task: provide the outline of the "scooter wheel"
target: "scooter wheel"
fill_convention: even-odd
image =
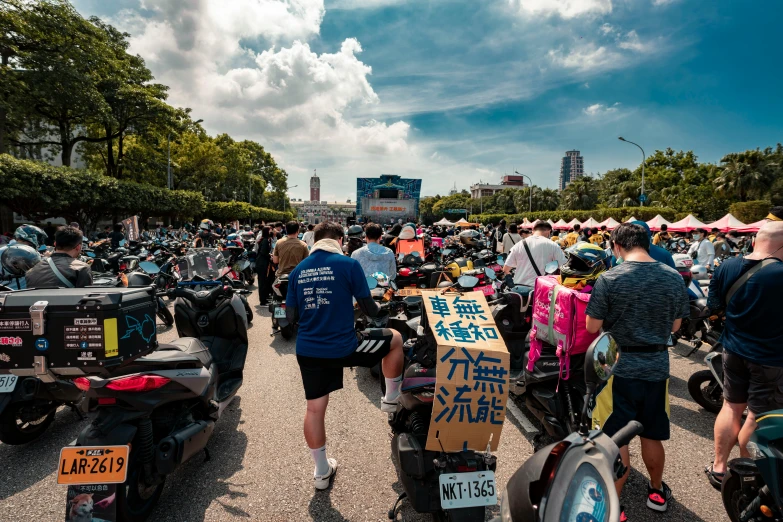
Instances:
[[[710,370],[702,370],[693,374],[688,381],[688,391],[695,401],[706,410],[716,414],[720,412],[723,404],[723,391],[721,387]]]
[[[748,497],[743,493],[742,488],[741,477],[737,474],[728,469],[721,485],[721,495],[725,510],[731,522],[740,522],[741,515],[753,499]]]
[[[148,519],[161,496],[165,483],[165,477],[157,484],[153,486],[147,486],[142,476],[144,468],[139,459],[139,450],[132,450],[129,458],[130,462],[126,482],[117,486],[117,520],[123,522],[134,522]]]
[[[166,326],[170,326],[174,324],[174,318],[171,312],[168,308],[164,306],[165,307],[159,307],[158,312],[157,310],[157,315]]]
[[[4,444],[15,445],[19,445],[28,443],[40,437],[46,430],[53,421],[56,413],[56,407],[46,414],[40,417],[33,419],[30,417],[36,417],[35,413],[31,415],[32,401],[23,401],[9,404],[0,415],[0,439]]]

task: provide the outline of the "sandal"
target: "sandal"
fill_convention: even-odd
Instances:
[[[706,474],[710,484],[714,488],[718,491],[721,491],[721,486],[726,472],[720,473],[713,471],[713,466],[712,464],[704,469],[705,474]]]

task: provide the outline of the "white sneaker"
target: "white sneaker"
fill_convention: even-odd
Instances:
[[[324,475],[318,475],[314,476],[314,485],[316,489],[320,490],[324,490],[328,488],[330,484],[330,480],[336,473],[338,465],[336,459],[332,458],[328,458],[327,461],[329,465],[329,472]]]
[[[384,396],[381,400],[381,411],[385,413],[391,413],[396,412],[399,399],[399,395],[392,399],[388,399]]]

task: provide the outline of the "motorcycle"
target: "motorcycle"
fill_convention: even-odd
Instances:
[[[722,356],[723,348],[722,344],[716,342],[711,348],[705,359],[708,369],[695,372],[688,380],[687,386],[690,394],[696,402],[706,410],[716,414],[720,412],[723,404],[723,375]]]
[[[78,435],[75,445],[89,448],[79,455],[104,457],[94,459],[96,470],[124,473],[124,480],[120,480],[114,501],[118,520],[125,522],[144,520],[149,517],[162,492],[167,476],[205,448],[222,413],[235,396],[243,383],[243,370],[248,347],[247,324],[243,305],[231,287],[215,280],[211,270],[206,270],[202,278],[198,272],[204,269],[196,258],[190,280],[167,292],[175,298],[175,316],[178,333],[184,336],[128,363],[116,372],[107,375],[79,377],[72,382],[87,394],[94,417],[91,424]],[[59,478],[78,468],[62,463]],[[91,483],[88,475],[78,484]],[[89,447],[107,448],[97,453]]]
[[[643,431],[643,426],[634,420],[611,437],[599,430],[589,430],[589,404],[598,384],[609,379],[621,351],[609,334],[604,334],[593,342],[587,352],[585,360],[585,384],[587,395],[578,430],[561,441],[540,449],[517,470],[508,481],[502,498],[500,515],[492,522],[518,522],[537,521],[544,522],[573,521],[620,521],[621,509],[614,482],[625,474],[626,468],[621,461],[619,449],[629,444],[632,439]]]
[[[751,458],[737,458],[728,462],[727,470],[721,485],[721,495],[724,506],[731,522],[746,522],[767,520],[776,521],[783,519],[783,499],[781,495],[780,468],[783,457],[779,449],[783,440],[783,410],[774,410],[766,413],[756,418],[758,426],[751,436],[747,446]]]
[[[293,336],[295,325],[290,323],[286,316],[286,306],[285,302],[287,294],[288,286],[289,274],[284,274],[275,279],[272,285],[273,293],[271,301],[269,305],[269,310],[272,315],[272,328],[281,334],[284,339],[288,340]]]
[[[398,497],[388,514],[389,519],[396,520],[402,500],[407,499],[416,511],[422,513],[432,513],[434,520],[455,522],[485,520],[485,505],[492,505],[496,500],[495,472],[497,459],[488,449],[483,453],[470,450],[459,452],[432,451],[425,449],[432,412],[436,381],[436,345],[429,343],[421,350],[414,350],[404,371],[400,397],[396,411],[389,414],[389,422],[392,432],[391,449],[403,491]],[[451,484],[460,484],[475,488],[476,494],[458,500],[450,495],[448,486],[441,485],[447,477]],[[461,282],[454,283],[453,288],[469,291],[479,282],[475,277],[461,276]],[[421,318],[423,334],[429,327],[424,314]],[[418,342],[428,343],[424,334]]]

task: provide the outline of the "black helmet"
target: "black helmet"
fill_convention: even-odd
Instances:
[[[16,244],[0,250],[0,264],[6,272],[16,277],[23,277],[27,271],[40,262],[41,258],[38,252],[34,249],[26,245]]]
[[[364,232],[361,226],[359,225],[351,225],[347,230],[346,236],[347,234],[348,238],[362,238],[364,234]]]
[[[44,231],[38,227],[33,225],[22,225],[16,229],[14,235],[15,239],[31,243],[36,250],[43,245],[45,245],[46,240],[48,239],[48,235]]]
[[[423,240],[425,248],[430,248],[432,243],[431,236],[426,233],[421,236]]]
[[[478,241],[482,235],[476,230],[469,229],[461,232],[459,235],[460,240],[464,245],[473,247],[478,246]]]
[[[598,246],[590,243],[583,242],[573,246],[565,251],[568,258],[566,262],[561,268],[560,272],[561,284],[567,287],[580,289],[589,284],[593,284],[600,274],[606,270],[606,266],[604,263],[607,257],[606,251]]]

